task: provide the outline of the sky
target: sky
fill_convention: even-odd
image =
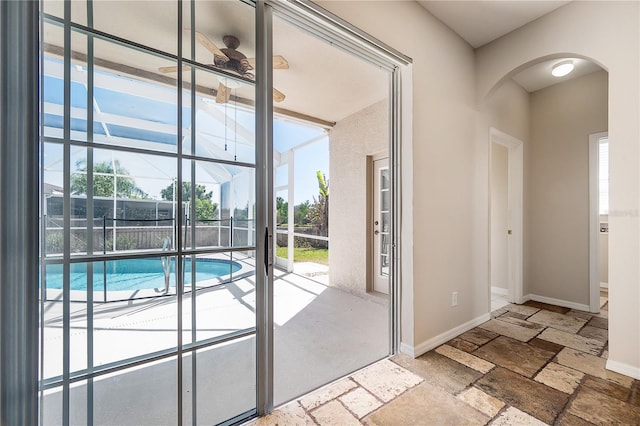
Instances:
[[[175,152],[176,106],[161,99],[175,99],[175,89],[129,79],[102,71],[96,71],[96,82],[94,112],[125,117],[125,121],[106,124],[106,129],[101,122],[94,122],[94,141],[112,144],[116,141],[157,150]],[[251,163],[255,162],[254,145],[254,118],[251,111],[238,109],[232,116],[233,104],[219,105],[212,100],[204,100],[198,95],[196,119],[197,141],[203,150],[197,154],[215,158],[223,158]],[[317,171],[321,171],[329,179],[329,148],[325,130],[312,125],[276,118],[274,125],[274,149],[283,152],[310,140],[326,135],[317,142],[295,150],[295,205],[318,196]],[[160,190],[166,187],[176,175],[175,161],[154,156],[117,152],[117,159],[143,189],[153,198],[160,198]],[[45,74],[43,96],[45,103],[45,135],[62,137],[62,114],[63,86],[60,77],[62,62],[46,58],[45,63]],[[72,139],[86,139],[86,111],[86,87],[84,83],[86,68],[75,65],[72,69],[71,101],[72,111]],[[45,182],[62,186],[62,150],[50,145],[44,152]],[[214,189],[216,177],[211,177],[212,168],[197,166],[197,179]],[[72,171],[77,170],[76,163],[87,157],[83,147],[72,147]],[[94,150],[95,162],[113,160],[114,156],[110,150]],[[189,128],[191,114],[189,101],[185,100],[183,110],[183,123]],[[275,170],[277,185],[282,185],[288,174],[285,167]],[[226,170],[233,174],[246,170],[228,166]],[[113,90],[118,84],[127,84],[127,91]],[[221,140],[227,140],[229,146],[222,152]]]

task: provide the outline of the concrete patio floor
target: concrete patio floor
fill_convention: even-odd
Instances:
[[[328,286],[326,274],[308,277],[276,270],[274,285],[274,387],[276,404],[284,403],[386,356],[388,352],[388,306],[386,297],[366,294],[354,294]],[[193,393],[197,400],[197,423],[214,424],[255,407],[255,335],[211,346],[183,357],[183,420],[191,423]],[[175,424],[177,420],[177,358],[173,356],[151,364],[146,364],[98,377],[93,380],[93,423],[98,424]],[[175,348],[177,343],[178,304],[175,296],[152,299],[94,304],[93,328],[94,366],[107,365],[149,353]],[[183,344],[191,344],[194,332],[197,341],[255,327],[255,286],[252,278],[245,278],[232,283],[198,291],[196,295],[196,328],[191,327],[192,298],[190,294],[183,297]],[[44,323],[44,378],[62,375],[62,303],[46,301]],[[72,373],[87,368],[87,312],[85,303],[72,303],[70,367]],[[87,382],[81,381],[71,386],[71,424],[86,424]],[[60,388],[46,391],[42,403],[45,424],[61,424],[62,394]],[[196,360],[196,382],[192,378],[192,359]]]

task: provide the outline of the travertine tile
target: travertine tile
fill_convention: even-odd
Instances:
[[[563,307],[555,305],[551,305],[546,303],[530,300],[526,302],[525,301],[524,305],[541,309],[541,310],[545,310],[559,313],[564,314],[570,311],[570,308]]]
[[[526,328],[500,320],[491,320],[479,326],[481,328],[525,342],[536,336],[541,330]]]
[[[602,308],[607,304],[608,300],[608,296],[600,296],[600,308]]]
[[[631,396],[629,399],[629,403],[636,406],[640,407],[640,380],[636,380],[635,383],[634,387],[633,387]]]
[[[373,394],[381,400],[387,402],[399,395],[408,389],[423,381],[422,378],[403,368],[395,363],[388,360],[384,360],[352,375],[352,378],[364,388]]]
[[[478,345],[475,344],[460,338],[455,338],[446,343],[455,348],[462,350],[466,352],[472,352],[478,348]]]
[[[557,423],[560,426],[593,426],[593,423],[587,421],[569,413],[565,413],[560,418]]]
[[[578,370],[591,375],[597,377],[617,383],[625,387],[631,388],[634,379],[605,369],[606,360],[600,357],[570,348],[564,348],[561,352],[557,354],[557,362],[562,365]]]
[[[383,405],[383,403],[374,396],[362,388],[357,388],[341,396],[339,399],[347,408],[359,418],[361,418],[365,416]]]
[[[578,391],[577,395],[568,408],[568,412],[583,419],[596,424],[611,425],[637,425],[640,421],[640,408],[605,395],[587,387],[583,387]]]
[[[552,362],[546,365],[544,369],[537,374],[534,380],[541,383],[568,394],[572,394],[575,390],[584,376],[584,373]]]
[[[420,376],[430,383],[444,389],[452,394],[457,393],[466,388],[472,383],[482,376],[483,374],[437,353],[431,351],[415,359],[403,354],[399,354],[393,357],[393,361]]]
[[[257,419],[250,423],[248,425],[263,426],[287,426],[310,425],[315,425],[314,421],[307,415],[302,407],[297,402],[293,402],[279,408],[268,415]]]
[[[512,324],[518,325],[525,328],[541,331],[544,329],[544,326],[525,320],[513,317],[503,316],[496,319],[508,322]]]
[[[310,412],[310,413],[320,425],[324,425],[331,426],[329,425],[342,426],[361,426],[361,424],[338,400],[334,400],[330,402]]]
[[[599,317],[593,317],[588,323],[589,326],[600,328],[608,330],[608,319]]]
[[[609,351],[608,350],[604,350],[602,354],[599,356],[605,359],[608,359],[609,353]]]
[[[491,370],[495,365],[468,353],[447,345],[443,345],[435,349],[436,352],[475,370],[485,373]]]
[[[548,361],[554,357],[555,353],[503,336],[501,336],[481,347],[473,353],[479,357],[528,377],[531,377],[545,365]]]
[[[595,355],[599,355],[603,348],[604,342],[580,336],[579,335],[551,328],[546,328],[538,337],[541,339],[546,340],[588,353]]]
[[[587,321],[586,319],[577,318],[572,316],[544,310],[542,310],[527,319],[528,321],[572,333],[576,333],[584,326]]]
[[[357,387],[357,384],[352,381],[351,379],[347,378],[325,386],[307,395],[300,399],[300,404],[308,410],[311,410]]]
[[[480,328],[474,328],[458,336],[460,338],[475,344],[478,345],[482,345],[499,336],[499,334]]]
[[[609,316],[608,310],[601,310],[600,312],[596,314],[592,314],[593,316],[593,318],[608,319],[608,315]]]
[[[521,426],[546,426],[546,423],[542,422],[526,413],[521,411],[514,407],[510,407],[506,410],[492,422],[489,424],[496,426],[512,426],[516,425]]]
[[[565,346],[555,343],[551,342],[537,338],[534,338],[527,343],[530,345],[535,346],[548,351],[556,353],[560,352],[564,347]]]
[[[509,311],[505,308],[507,307],[503,307],[491,312],[491,318],[496,318],[501,316],[508,312]]]
[[[565,315],[569,315],[578,318],[589,320],[593,317],[593,314],[592,314],[588,312],[577,310],[572,309]]]
[[[604,342],[608,341],[608,330],[594,327],[587,325],[579,331],[578,334],[585,337],[597,340]]]
[[[500,316],[500,318],[511,317],[511,318],[515,318],[523,320],[525,320],[530,315],[525,315],[520,313],[509,311],[506,312],[506,313]]]
[[[422,383],[384,406],[363,419],[366,425],[460,425],[485,425],[489,418],[452,395],[428,383]]]
[[[631,389],[609,381],[588,375],[583,382],[582,386],[590,388],[597,392],[628,403],[628,401],[632,391]]]
[[[497,366],[477,382],[474,386],[502,401],[551,425],[564,408],[569,396],[559,391],[542,384],[526,378],[509,370]]]
[[[475,408],[477,410],[492,418],[506,405],[501,401],[474,387],[469,388],[458,395],[458,398]]]
[[[510,304],[505,307],[511,312],[513,312],[527,316],[527,317],[532,315],[539,311],[539,308],[524,305]]]

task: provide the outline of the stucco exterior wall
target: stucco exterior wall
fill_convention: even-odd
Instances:
[[[369,212],[367,206],[367,156],[388,152],[389,140],[389,100],[383,100],[360,111],[338,122],[329,133],[330,185],[329,222],[330,248],[329,257],[330,285],[363,292],[367,290],[367,256],[366,247]]]

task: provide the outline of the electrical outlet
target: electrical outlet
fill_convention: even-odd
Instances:
[[[458,292],[452,292],[451,295],[451,306],[453,307],[458,305]]]

